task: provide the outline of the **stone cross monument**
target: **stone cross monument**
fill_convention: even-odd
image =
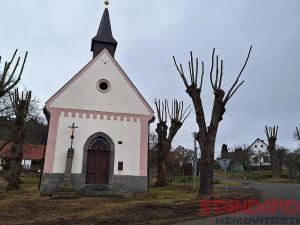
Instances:
[[[74,143],[74,133],[77,128],[73,122],[72,126],[68,126],[71,130],[71,137],[70,135],[71,141],[71,145],[67,152],[67,157],[65,171],[63,180],[58,191],[54,192],[52,195],[53,198],[72,198],[77,197],[77,194],[73,187],[72,182],[72,178],[71,180],[72,174],[72,166],[74,154],[73,141]]]

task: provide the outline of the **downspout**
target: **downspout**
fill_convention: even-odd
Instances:
[[[149,171],[150,168],[149,163],[149,155],[150,141],[150,137],[149,139],[150,133],[150,124],[154,122],[155,120],[155,116],[153,116],[148,122],[148,145],[147,160],[148,158],[147,163],[147,177],[148,179],[147,192],[149,192],[150,186],[150,178],[149,174],[150,176]]]
[[[45,137],[44,137],[45,139],[44,144],[45,142],[43,155],[42,162],[40,169],[40,175],[39,182],[38,191],[40,191],[40,189],[43,173],[44,169],[45,157],[47,144],[49,129],[50,119],[51,115],[47,108],[46,109],[46,105],[45,107],[44,105],[43,112],[46,118],[47,122],[47,133]]]

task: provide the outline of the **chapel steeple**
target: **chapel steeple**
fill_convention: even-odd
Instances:
[[[98,31],[96,35],[92,40],[91,50],[93,54],[94,59],[102,50],[106,48],[114,58],[115,53],[117,45],[117,41],[114,38],[112,33],[110,20],[108,8],[109,2],[108,0],[104,2],[106,7],[105,7]]]

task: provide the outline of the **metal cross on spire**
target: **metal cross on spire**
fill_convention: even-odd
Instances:
[[[77,128],[73,122],[72,126],[69,126],[69,127],[71,130],[71,137],[70,135],[71,141],[71,150],[73,147],[74,135],[75,129],[79,128],[78,127]]]
[[[109,2],[110,1],[106,0],[104,2],[106,8],[108,8]]]

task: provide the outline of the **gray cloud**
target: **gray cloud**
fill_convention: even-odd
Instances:
[[[254,46],[252,57],[243,76],[246,82],[229,104],[219,130],[216,148],[218,153],[223,142],[231,146],[238,144],[250,144],[257,136],[264,139],[263,126],[279,124],[279,144],[292,148],[298,147],[291,137],[296,125],[300,124],[299,118],[300,112],[298,87],[300,66],[298,57],[300,36],[299,29],[300,22],[298,12],[300,2],[296,0],[283,1],[279,0],[216,0],[212,1],[196,0],[183,1],[175,0],[162,1],[130,0],[115,1],[111,0],[110,11],[113,33],[119,44],[115,57],[152,106],[155,98],[176,98],[184,100],[187,105],[191,103],[172,61],[173,54],[186,66],[190,49],[205,62],[206,78],[202,95],[205,107],[206,119],[210,119],[212,96],[207,74],[209,70],[212,48],[216,47],[225,64],[224,86],[229,88],[242,65],[250,45]],[[44,102],[91,59],[90,42],[98,27],[103,9],[102,1],[95,0],[88,1],[78,0],[29,0],[25,1],[12,0],[1,2],[1,15],[0,55],[5,58],[10,57],[14,49],[28,50],[30,55],[23,77],[23,84],[34,92]],[[174,146],[181,144],[190,148],[193,144],[191,134],[196,128],[193,114],[183,126],[175,140]]]

